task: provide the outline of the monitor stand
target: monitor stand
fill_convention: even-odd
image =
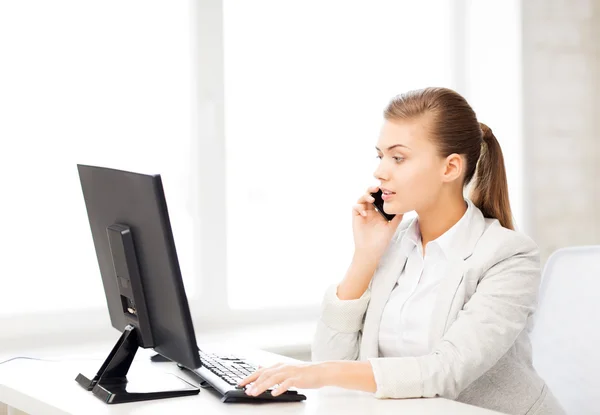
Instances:
[[[165,373],[152,373],[152,376],[144,376],[142,385],[133,385],[127,378],[127,374],[139,346],[137,329],[132,325],[128,325],[94,378],[90,379],[80,373],[75,380],[82,386],[107,404],[113,404],[195,395],[199,393],[200,389],[173,374]]]

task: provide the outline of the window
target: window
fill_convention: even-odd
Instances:
[[[30,313],[33,319],[19,323],[22,331],[33,333],[50,321],[61,329],[68,314],[69,330],[79,330],[85,318],[71,312],[88,310],[89,332],[106,325],[106,311],[99,273],[75,164],[92,164],[162,175],[180,263],[197,330],[226,323],[265,322],[270,318],[288,321],[315,314],[326,286],[342,279],[352,255],[351,205],[374,179],[375,147],[385,105],[394,94],[431,85],[449,86],[466,95],[484,121],[495,130],[505,152],[515,216],[519,217],[520,137],[519,101],[518,2],[492,1],[482,5],[471,0],[375,1],[366,2],[333,0],[282,1],[273,0],[154,1],[100,2],[26,0],[0,3],[0,115],[2,198],[3,238],[1,255],[0,326],[12,315]],[[12,333],[0,327],[0,341]]]
[[[479,119],[492,129],[502,148],[505,161],[511,206],[517,229],[526,231],[523,212],[523,165],[521,103],[521,25],[520,12],[521,2],[515,0],[483,2],[468,0],[466,18],[465,66],[466,88],[463,92],[476,111]]]
[[[190,29],[189,6],[186,2],[108,1],[98,2],[30,0],[0,3],[0,102],[2,149],[0,153],[0,174],[2,178],[2,231],[0,315],[105,307],[105,300],[76,166],[78,162],[142,172],[162,174],[181,264],[188,294],[194,292],[194,268],[190,173]]]
[[[454,73],[450,2],[433,0],[417,2],[385,0],[366,2],[344,1],[308,1],[286,2],[267,0],[247,2],[224,0],[225,122],[227,168],[227,206],[228,296],[230,306],[235,309],[294,306],[318,304],[326,286],[343,277],[352,255],[351,206],[372,181],[376,153],[374,149],[382,119],[382,111],[393,94],[432,85],[452,86]]]

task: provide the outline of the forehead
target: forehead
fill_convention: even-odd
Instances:
[[[386,120],[382,127],[378,141],[377,147],[383,151],[386,151],[388,147],[397,144],[401,144],[412,150],[429,148],[433,145],[429,138],[430,133],[428,129],[427,121],[425,117],[419,117],[419,118],[407,120]]]

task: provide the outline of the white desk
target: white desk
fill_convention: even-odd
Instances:
[[[300,391],[308,397],[306,401],[294,403],[225,404],[220,401],[220,395],[209,389],[202,389],[196,396],[114,405],[107,405],[77,384],[74,379],[79,372],[92,377],[102,363],[104,353],[94,355],[95,361],[88,358],[67,358],[58,362],[38,361],[18,359],[0,365],[0,403],[0,413],[25,413],[33,415],[98,414],[115,414],[152,415],[173,413],[178,414],[216,414],[220,413],[245,414],[398,414],[492,415],[497,413],[448,400],[440,399],[378,400],[368,393],[332,387]],[[175,373],[197,386],[197,381],[180,370],[172,363],[153,363],[149,361],[150,351],[139,350],[129,374],[165,372]],[[286,357],[258,350],[242,355],[246,358],[262,365],[269,365],[279,362],[295,362]],[[200,345],[203,349],[208,350],[215,345]],[[224,350],[223,346],[216,345],[219,350]],[[234,348],[227,351],[235,352]]]

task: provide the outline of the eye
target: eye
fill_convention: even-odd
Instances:
[[[402,157],[392,157],[397,164],[398,162],[398,164],[404,161],[405,159]],[[381,155],[377,155],[376,158],[378,159],[382,159],[382,157]]]

